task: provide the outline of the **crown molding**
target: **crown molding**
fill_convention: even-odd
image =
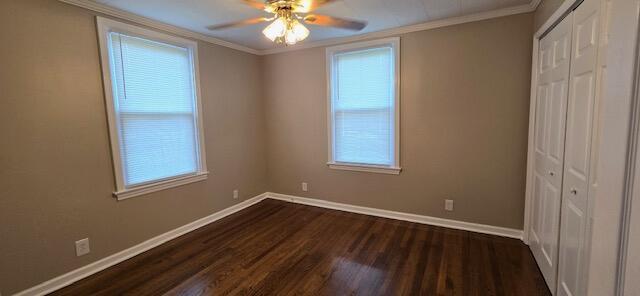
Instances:
[[[543,0],[531,0],[530,4],[529,4],[531,8],[531,11],[535,11],[542,1]]]
[[[534,11],[541,0],[533,0],[529,4],[525,4],[517,6],[500,9],[479,13],[449,18],[406,26],[347,37],[333,38],[325,40],[316,41],[305,43],[300,43],[297,45],[265,50],[260,51],[262,55],[267,55],[318,47],[330,46],[364,40],[389,37],[409,33],[426,30],[478,21],[518,14],[527,13]]]
[[[257,55],[267,55],[299,50],[311,48],[329,46],[370,39],[383,38],[392,36],[454,25],[531,12],[535,11],[541,2],[541,0],[533,0],[528,4],[505,8],[479,13],[427,22],[379,31],[352,36],[335,38],[304,43],[293,46],[261,50],[244,46],[179,27],[171,25],[96,2],[92,0],[58,0],[58,1],[80,7],[109,16],[115,17],[184,37],[198,40]]]
[[[131,13],[106,5],[90,0],[58,0],[58,1],[83,8],[109,16],[116,17],[125,20],[170,33],[183,37],[199,40],[237,50],[257,55],[261,54],[259,50],[240,45],[186,29],[171,25],[135,14]]]

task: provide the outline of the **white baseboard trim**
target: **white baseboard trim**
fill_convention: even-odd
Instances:
[[[307,205],[337,210],[362,214],[400,220],[424,224],[475,232],[500,236],[522,240],[523,236],[523,230],[514,229],[488,225],[453,220],[428,216],[399,212],[366,207],[328,201],[324,200],[267,192],[266,194],[267,198]]]
[[[13,296],[38,296],[48,294],[140,254],[171,240],[256,204],[267,198],[312,206],[387,218],[437,226],[514,238],[522,240],[523,230],[513,229],[440,218],[406,213],[346,204],[311,198],[266,192],[237,204],[190,223],[157,236],[139,244],[57,277],[18,293]]]
[[[110,267],[133,257],[171,240],[242,210],[251,206],[267,198],[267,194],[264,193],[195,221],[150,239],[132,247],[124,250],[72,271],[42,283],[38,285],[18,293],[13,296],[36,296],[48,294]]]

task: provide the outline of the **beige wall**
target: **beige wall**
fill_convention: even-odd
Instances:
[[[265,80],[269,187],[273,192],[305,196],[358,205],[520,229],[523,223],[525,179],[533,20],[533,14],[523,14],[407,34],[401,36],[401,164],[403,171],[399,176],[327,169],[327,106],[325,60],[325,48],[314,48],[264,57],[263,76]],[[444,198],[455,199],[455,212],[444,212]],[[309,182],[309,192],[301,192],[300,182]]]
[[[542,0],[535,12],[534,20],[534,33],[541,27],[558,8],[561,4],[567,0]]]
[[[398,176],[330,170],[327,166],[326,92],[324,47],[262,57],[199,42],[202,99],[209,180],[118,202],[111,196],[114,186],[94,13],[52,0],[3,0],[0,4],[0,133],[4,136],[0,150],[0,291],[6,295],[20,291],[95,261],[258,194],[268,191],[322,198],[340,202],[522,229],[529,84],[533,14],[526,14],[402,35],[401,162],[404,171]],[[91,254],[76,258],[73,242],[86,237],[91,239]],[[443,212],[443,198],[456,199],[456,212]],[[299,190],[301,181],[310,182],[308,194]],[[232,200],[231,191],[240,188],[241,200]]]
[[[212,174],[204,181],[118,202],[110,194],[115,191],[102,86],[94,15],[88,11],[52,0],[1,0],[0,7],[0,131],[2,138],[0,150],[0,291],[6,296],[132,246],[150,238],[203,217],[240,201],[232,199],[232,190],[238,187],[242,200],[267,191],[264,123],[259,57],[204,43],[199,44],[202,95],[208,167]],[[86,237],[91,239],[91,254],[81,257],[74,256],[74,241]]]

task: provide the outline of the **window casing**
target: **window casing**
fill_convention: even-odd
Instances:
[[[116,183],[115,195],[119,200],[206,179],[207,174],[205,157],[197,62],[197,42],[98,17],[98,27],[105,94]]]
[[[331,47],[327,49],[328,110],[329,146],[329,168],[391,174],[399,174],[401,169],[399,163],[399,88],[400,46],[399,38],[388,38],[384,39]]]

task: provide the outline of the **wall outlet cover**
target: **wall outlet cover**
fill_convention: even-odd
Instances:
[[[453,211],[454,209],[454,201],[449,199],[446,199],[445,202],[445,210],[448,211]]]
[[[302,185],[302,191],[303,191],[307,192],[308,190],[308,184],[305,182],[303,182]]]
[[[82,239],[75,242],[76,251],[76,255],[78,256],[82,256],[89,253],[90,251],[90,246],[89,239],[87,238],[83,239]]]
[[[236,188],[236,190],[233,190],[233,198],[236,199],[239,197],[239,192]]]

